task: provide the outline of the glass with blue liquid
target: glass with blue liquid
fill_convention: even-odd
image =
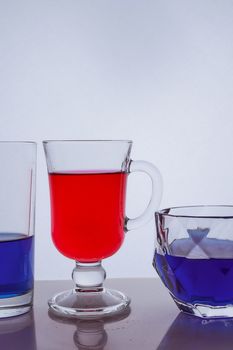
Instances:
[[[32,308],[33,296],[34,270],[34,239],[35,189],[36,155],[36,144],[32,142],[0,142],[0,162],[2,171],[0,173],[0,318],[15,316],[28,312]]]
[[[233,206],[194,206],[192,207],[181,207],[164,209],[156,213],[157,245],[154,256],[153,265],[158,273],[162,281],[180,310],[190,314],[204,318],[220,318],[233,317]]]

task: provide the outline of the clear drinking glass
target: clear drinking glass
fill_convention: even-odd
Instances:
[[[0,173],[0,318],[19,315],[29,311],[32,305],[33,297],[34,267],[34,229],[35,195],[36,157],[36,144],[32,142],[0,142],[0,162],[2,171]]]
[[[54,296],[49,302],[50,307],[56,312],[64,315],[75,316],[83,318],[106,316],[122,311],[129,305],[130,299],[119,291],[103,288],[103,282],[106,275],[100,261],[114,254],[122,245],[124,238],[125,232],[144,224],[152,217],[154,209],[158,206],[161,196],[161,178],[157,169],[152,164],[142,161],[131,161],[130,156],[132,141],[44,141],[44,145],[49,175],[51,206],[52,236],[55,246],[63,255],[76,261],[76,266],[73,271],[72,277],[76,286],[73,290],[63,292]],[[152,181],[152,195],[148,207],[142,215],[134,219],[125,218],[125,208],[126,186],[128,174],[135,171],[142,171],[148,174]]]
[[[213,318],[216,317],[233,317],[233,285],[232,281],[233,275],[233,206],[195,206],[191,207],[181,207],[165,209],[156,214],[157,240],[158,244],[156,249],[153,263],[160,277],[180,310],[201,317]]]

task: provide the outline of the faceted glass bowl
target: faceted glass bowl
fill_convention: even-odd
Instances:
[[[154,256],[153,265],[180,310],[201,317],[213,318],[218,317],[233,317],[233,210],[233,206],[194,206],[192,207],[182,207],[165,209],[155,214],[157,235],[157,245]]]

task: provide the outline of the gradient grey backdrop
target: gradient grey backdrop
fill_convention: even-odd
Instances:
[[[133,158],[150,160],[160,168],[164,179],[164,194],[161,207],[173,205],[210,203],[215,204],[233,203],[233,6],[233,2],[228,0],[173,0],[167,1],[159,0],[44,0],[36,1],[0,0],[0,140],[34,140],[40,143],[42,139],[128,138],[134,140]],[[69,278],[74,263],[58,254],[50,240],[49,200],[46,167],[41,144],[38,149],[37,212],[36,233],[36,277],[41,279],[52,278]],[[145,228],[128,233],[123,248],[114,256],[104,262],[109,277],[132,276],[155,276],[151,265],[154,241],[154,225],[151,221]],[[150,181],[142,175],[132,175],[129,181],[127,213],[132,216],[139,214],[144,208],[149,197]]]

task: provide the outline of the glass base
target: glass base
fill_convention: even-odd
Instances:
[[[202,318],[233,318],[233,305],[219,306],[215,306],[200,304],[194,304],[194,305],[183,302],[177,299],[173,296],[172,297],[176,304],[180,310],[186,313]]]
[[[9,317],[18,316],[25,313],[30,311],[32,307],[33,293],[32,291],[22,295],[8,298],[0,298],[0,319]]]
[[[48,301],[49,306],[53,312],[59,315],[69,317],[75,317],[81,319],[96,319],[106,317],[110,317],[114,315],[118,314],[124,311],[128,307],[130,303],[130,299],[122,293],[118,291],[104,288],[99,288],[91,290],[74,289],[62,292],[56,295]]]

